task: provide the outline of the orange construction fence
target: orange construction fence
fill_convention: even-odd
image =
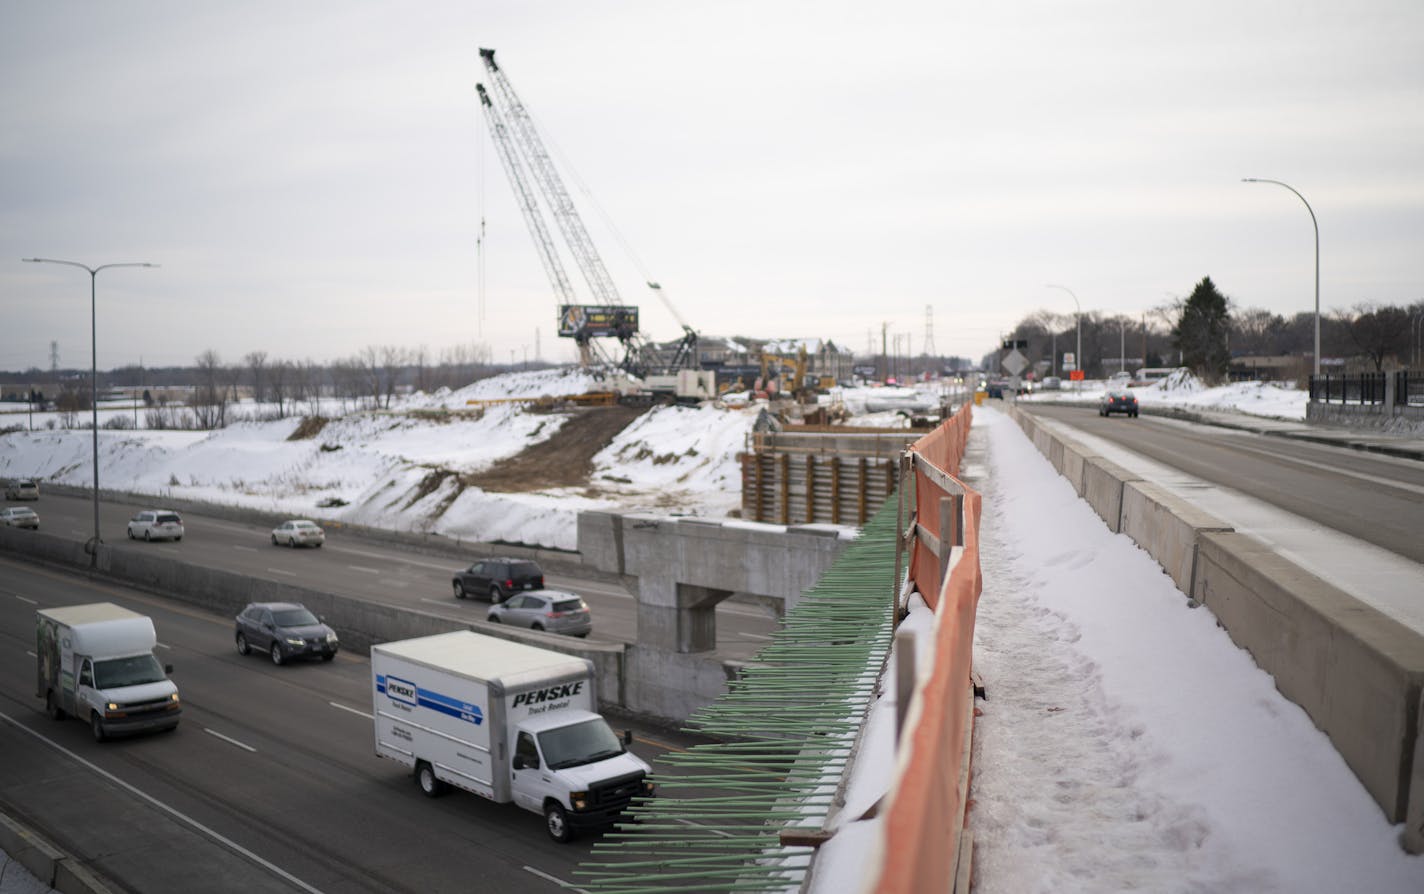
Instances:
[[[971,422],[971,407],[967,403],[951,420],[913,445],[917,528],[928,535],[915,537],[909,577],[935,612],[932,671],[918,682],[897,750],[897,778],[887,798],[880,833],[879,862],[870,888],[878,894],[916,894],[928,891],[952,891],[958,874],[969,782],[967,745],[972,726],[973,688],[971,678],[974,623],[983,582],[977,546],[982,503],[980,496],[957,480]],[[963,550],[944,581],[940,582],[939,537],[962,538]],[[960,509],[953,524],[963,529],[958,532],[941,530],[940,500],[958,497]]]

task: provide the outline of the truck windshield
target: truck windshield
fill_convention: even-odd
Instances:
[[[549,730],[539,734],[540,748],[550,770],[589,764],[625,753],[622,744],[602,718],[594,718],[570,726]]]
[[[95,686],[99,689],[107,689],[156,682],[166,678],[162,667],[152,654],[100,661],[95,663]]]

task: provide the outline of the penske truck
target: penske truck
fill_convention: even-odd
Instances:
[[[177,728],[182,710],[177,687],[168,677],[174,668],[162,665],[153,653],[158,641],[152,619],[109,602],[38,610],[37,615],[37,696],[45,701],[47,714],[57,721],[69,715],[88,724],[97,742],[115,736]]]
[[[435,798],[453,786],[500,803],[512,803],[543,816],[548,834],[557,842],[568,842],[580,831],[610,824],[635,801],[654,794],[649,765],[630,751],[631,732],[616,735],[595,709],[594,666],[589,660],[465,630],[375,645],[371,649],[375,753],[412,769],[420,790]]]

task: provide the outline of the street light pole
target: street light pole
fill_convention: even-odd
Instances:
[[[97,273],[102,270],[117,267],[157,267],[158,265],[146,262],[114,263],[93,267],[72,261],[42,258],[24,258],[24,262],[57,264],[78,267],[91,275],[91,414],[93,470],[93,517],[94,531],[92,543],[88,548],[91,556],[91,566],[97,566],[100,537],[99,502],[99,470],[97,404],[97,338],[96,283]]]
[[[1075,294],[1065,286],[1049,284],[1046,287],[1058,289],[1065,291],[1073,298],[1077,311],[1076,315],[1077,327],[1077,338],[1075,360],[1075,369],[1079,370],[1083,370],[1083,361],[1081,347],[1081,306]]]
[[[1259,178],[1243,178],[1242,182],[1257,183],[1270,183],[1286,188],[1297,196],[1305,205],[1311,217],[1315,235],[1315,310],[1314,333],[1314,375],[1318,377],[1320,373],[1321,348],[1320,341],[1320,284],[1319,263],[1320,255],[1318,222],[1310,205],[1303,195],[1289,185],[1281,181]]]

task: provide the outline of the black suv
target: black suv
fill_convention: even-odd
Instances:
[[[339,650],[337,633],[299,603],[255,603],[247,605],[236,619],[235,641],[238,654],[246,655],[254,650],[267,653],[274,664],[279,665],[298,657],[319,657],[326,662],[332,660]]]
[[[468,595],[488,594],[491,603],[501,603],[515,592],[542,589],[544,585],[544,575],[539,565],[535,561],[509,558],[492,558],[479,561],[455,574],[452,582],[455,598],[464,599]]]

